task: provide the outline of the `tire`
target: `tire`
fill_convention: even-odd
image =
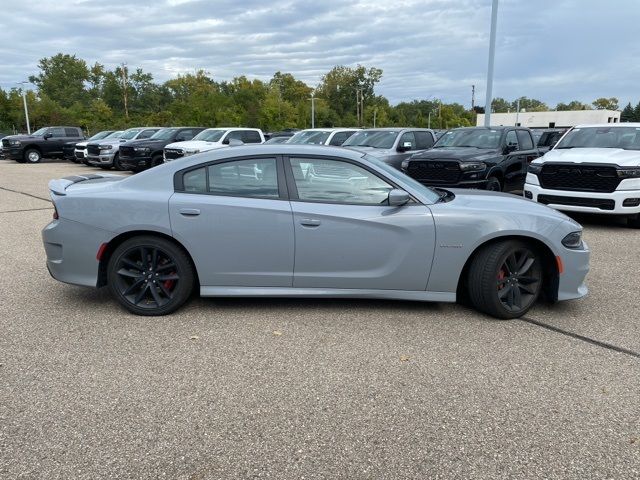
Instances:
[[[523,316],[535,303],[540,295],[543,277],[542,258],[538,250],[523,242],[514,240],[508,240],[487,245],[478,252],[472,262],[468,276],[468,291],[471,304],[478,310],[499,319],[511,319]]]
[[[640,214],[638,214],[633,216],[627,217],[627,223],[628,227],[633,228],[640,228]]]
[[[104,170],[111,170],[112,167],[108,165],[99,165],[100,168]]]
[[[123,171],[124,169],[121,164],[119,159],[119,155],[120,154],[116,153],[113,160],[113,164],[112,164],[114,169],[119,171]]]
[[[486,187],[485,185],[485,190],[490,191],[494,191],[501,192],[502,190],[502,185],[499,179],[493,176],[492,176],[487,179]]]
[[[151,168],[155,167],[164,163],[162,155],[157,155],[153,157],[151,161]]]
[[[42,160],[42,156],[39,150],[32,148],[29,149],[27,149],[24,153],[24,159],[26,163],[38,163]]]
[[[146,316],[158,316],[172,313],[184,304],[191,296],[195,282],[195,273],[189,257],[183,249],[172,242],[163,238],[152,236],[138,236],[125,241],[113,252],[108,265],[108,284],[112,294],[123,307],[134,314]]]

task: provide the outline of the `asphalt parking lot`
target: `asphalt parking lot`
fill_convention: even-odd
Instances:
[[[526,320],[496,321],[457,305],[348,300],[198,299],[170,317],[138,318],[119,308],[104,289],[99,291],[61,284],[48,277],[40,233],[51,217],[47,180],[93,169],[57,161],[31,165],[0,161],[0,478],[178,478],[182,479],[251,478],[640,478],[640,231],[628,229],[619,221],[580,216],[593,255],[587,299],[532,309]]]

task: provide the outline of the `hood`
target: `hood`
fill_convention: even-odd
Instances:
[[[553,162],[590,163],[601,163],[614,164],[620,166],[640,166],[640,151],[636,150],[627,150],[615,148],[574,148],[570,149],[558,149],[547,152],[544,156],[532,162],[537,164]]]
[[[364,146],[346,146],[343,148],[347,148],[352,150],[361,152],[378,157],[385,157],[396,154],[401,153],[392,148],[386,149]]]
[[[138,139],[127,141],[120,146],[148,147],[155,148],[163,148],[170,141],[159,139],[152,139],[146,138],[148,139]]]
[[[481,161],[485,159],[493,158],[497,155],[501,155],[501,152],[497,149],[480,149],[472,147],[454,147],[450,148],[433,148],[414,155],[411,160],[445,159]]]
[[[195,141],[183,141],[181,142],[177,142],[171,143],[166,145],[165,148],[186,150],[189,149],[197,149],[203,151],[224,147],[228,146],[219,142]]]
[[[43,136],[23,135],[9,135],[5,137],[2,138],[9,140],[9,139],[14,140],[24,141],[35,140],[43,140]]]
[[[566,221],[575,224],[576,228],[581,228],[579,224],[569,217],[561,212],[542,204],[510,193],[492,192],[480,190],[462,189],[445,189],[454,193],[455,197],[453,201],[457,207],[469,206],[476,210],[505,213],[511,216],[521,214],[542,216],[551,219],[556,219],[559,221]]]
[[[81,141],[83,142],[79,142],[75,143],[76,148],[85,148],[88,144],[90,142],[86,141]]]

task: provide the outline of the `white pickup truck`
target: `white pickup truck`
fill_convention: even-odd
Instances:
[[[554,147],[542,157],[530,163],[524,188],[525,197],[563,211],[592,213],[625,216],[630,227],[640,228],[640,123],[624,123],[620,124],[580,125],[568,130]]]

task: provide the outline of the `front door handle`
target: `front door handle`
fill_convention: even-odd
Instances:
[[[301,225],[309,227],[316,227],[320,225],[321,224],[320,220],[309,218],[305,218],[300,221]]]
[[[191,208],[183,208],[179,210],[179,213],[184,216],[197,216],[201,213],[199,209]]]

